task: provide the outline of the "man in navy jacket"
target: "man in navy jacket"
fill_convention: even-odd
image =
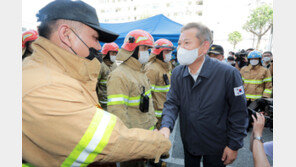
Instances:
[[[177,58],[181,65],[174,69],[171,78],[171,86],[164,104],[162,125],[160,132],[169,137],[170,133],[173,129],[178,113],[180,117],[180,122],[181,136],[184,147],[185,159],[185,166],[192,167],[196,167],[200,165],[201,156],[203,159],[203,167],[222,167],[231,163],[236,159],[238,149],[243,148],[243,138],[247,135],[246,130],[248,123],[248,115],[242,79],[239,71],[235,68],[212,58],[206,55],[212,40],[212,32],[205,26],[198,23],[189,23],[182,28],[178,46]]]

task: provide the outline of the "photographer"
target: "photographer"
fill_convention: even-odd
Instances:
[[[253,151],[254,167],[270,167],[270,165],[267,159],[267,158],[266,154],[272,157],[272,154],[269,153],[273,151],[272,150],[272,148],[267,148],[273,145],[269,145],[270,141],[265,149],[264,147],[265,147],[263,143],[262,134],[264,128],[265,120],[264,116],[262,114],[258,113],[256,113],[257,120],[253,114],[252,117],[254,121],[252,134],[250,138],[250,149],[252,153]],[[266,152],[265,150],[271,150],[271,151]]]
[[[248,65],[247,54],[248,54],[244,49],[236,53],[235,54],[235,63],[236,61],[235,67],[239,70],[243,68],[243,67]]]
[[[232,66],[235,67],[236,63],[234,57],[230,56],[227,58],[227,63]]]

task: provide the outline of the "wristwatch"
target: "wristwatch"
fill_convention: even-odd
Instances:
[[[258,140],[262,142],[263,143],[264,143],[263,138],[262,136],[258,136],[260,137],[256,136],[255,138],[255,135],[253,139],[256,140]]]

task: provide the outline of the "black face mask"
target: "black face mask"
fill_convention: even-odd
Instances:
[[[92,59],[96,57],[100,62],[101,64],[103,60],[102,55],[101,53],[94,48],[93,47],[89,48],[83,40],[70,28],[72,31],[82,42],[89,50],[89,56],[85,57],[86,58],[90,60],[94,60]],[[70,47],[70,48],[77,56],[77,53]]]

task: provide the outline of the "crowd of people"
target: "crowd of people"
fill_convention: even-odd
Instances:
[[[192,167],[200,166],[201,161],[205,167],[222,167],[234,162],[237,157],[238,150],[243,147],[243,140],[247,135],[247,129],[250,124],[249,119],[248,105],[257,99],[266,98],[272,98],[272,81],[273,67],[272,54],[269,50],[263,53],[253,49],[243,50],[237,53],[229,52],[228,57],[224,57],[224,50],[221,45],[213,44],[213,35],[209,28],[203,24],[194,22],[184,25],[180,32],[178,46],[174,46],[172,42],[167,39],[161,38],[155,41],[152,35],[145,31],[138,29],[130,31],[125,37],[123,45],[119,46],[114,42],[119,35],[100,27],[95,9],[91,6],[82,1],[60,1],[56,0],[43,7],[36,16],[40,24],[37,31],[31,30],[23,33],[22,40],[23,55],[22,132],[23,164],[38,166],[116,166],[115,162],[120,162],[121,167],[140,167],[148,165],[157,166],[166,166],[160,158],[168,158],[171,145],[169,138],[178,115],[180,119],[180,128],[182,140],[184,146],[185,166]],[[254,126],[251,143],[256,167],[269,165],[265,155],[262,139],[262,131],[264,127],[264,113],[258,113],[252,116]],[[105,43],[102,47],[98,41]],[[178,51],[173,54],[174,49]]]

